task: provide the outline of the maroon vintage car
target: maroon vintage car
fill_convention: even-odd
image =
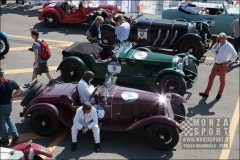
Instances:
[[[179,125],[185,118],[185,109],[183,103],[186,103],[186,100],[178,94],[172,93],[161,95],[155,93],[129,88],[118,86],[116,84],[117,76],[116,78],[112,72],[107,76],[103,85],[96,87],[92,96],[94,96],[97,105],[93,105],[98,110],[99,126],[101,130],[114,131],[129,131],[137,129],[143,129],[147,130],[147,136],[151,144],[156,148],[162,150],[168,150],[174,148],[177,144],[179,140],[179,133],[182,131]],[[76,110],[81,104],[77,90],[77,82],[69,83],[63,83],[59,82],[50,86],[46,86],[42,89],[42,84],[36,80],[34,80],[29,88],[28,93],[22,101],[20,105],[24,106],[23,112],[19,115],[26,118],[30,117],[30,124],[33,130],[38,134],[42,136],[51,136],[57,132],[61,124],[65,126],[72,126],[73,122],[73,118]]]
[[[43,5],[43,9],[39,10],[39,14],[38,19],[42,21],[43,19],[44,21],[44,23],[49,27],[56,27],[60,24],[58,23],[81,23],[86,21],[86,15],[87,15],[93,11],[99,10],[100,8],[109,10],[111,14],[114,10],[116,12],[120,12],[121,11],[121,7],[117,5],[102,4],[98,4],[89,2],[86,2],[82,1],[77,8],[78,8],[76,11],[69,14],[66,11],[66,6],[65,8],[67,2],[53,2],[47,3]]]

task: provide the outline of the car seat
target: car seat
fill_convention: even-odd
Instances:
[[[73,91],[70,98],[71,99],[73,103],[72,102],[71,109],[75,111],[76,111],[78,107],[79,108],[81,106],[82,106],[79,95],[78,91],[77,86],[76,87]]]

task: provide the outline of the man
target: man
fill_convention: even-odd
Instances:
[[[15,81],[6,79],[5,78],[3,74],[4,74],[4,72],[2,68],[0,68],[0,106],[1,124],[1,131],[0,129],[1,136],[0,143],[3,144],[9,144],[8,131],[6,127],[6,123],[7,124],[11,132],[13,137],[12,141],[17,141],[19,138],[17,130],[14,122],[10,116],[12,109],[12,102],[14,97],[17,96],[23,92],[23,90]],[[13,94],[13,90],[17,90],[14,92]]]
[[[94,90],[94,86],[90,84],[92,81],[94,77],[94,73],[90,71],[86,71],[84,74],[83,78],[79,81],[77,89],[78,89],[78,92],[80,97],[80,101],[81,103],[89,101],[91,104],[95,104],[95,99],[93,98],[90,99],[91,96]]]
[[[220,86],[216,99],[220,99],[222,95],[225,85],[225,79],[226,73],[228,66],[228,64],[236,60],[237,56],[237,54],[234,48],[231,43],[230,44],[227,40],[226,34],[222,32],[218,35],[216,43],[213,47],[211,51],[214,53],[215,53],[215,58],[214,56],[215,63],[212,69],[211,73],[209,77],[208,85],[205,91],[206,92],[201,93],[200,91],[199,95],[204,97],[208,97],[213,84],[214,79],[218,72],[219,74],[220,72]]]
[[[117,25],[117,29],[116,27],[115,33],[117,36],[117,43],[119,44],[127,40],[130,32],[130,27],[129,23],[124,21],[124,18],[122,14],[117,14],[116,17]]]
[[[84,102],[82,106],[77,109],[73,122],[73,125],[71,129],[72,139],[72,143],[71,150],[74,151],[76,150],[77,146],[76,142],[77,142],[78,129],[79,130],[81,130],[83,134],[87,134],[85,133],[90,129],[92,130],[95,142],[95,151],[98,152],[100,151],[100,130],[98,125],[98,121],[97,112],[95,108],[91,106],[92,105],[88,102]]]
[[[49,80],[49,83],[47,85],[53,84],[52,83],[52,78],[47,64],[47,60],[43,60],[40,55],[41,53],[41,48],[42,50],[41,44],[42,40],[40,39],[39,38],[39,32],[35,29],[34,28],[31,32],[31,36],[34,41],[32,47],[33,48],[29,48],[30,51],[34,51],[34,58],[33,71],[32,80],[36,79],[37,77],[37,75],[42,75],[42,73],[46,73],[47,76]],[[26,83],[25,86],[28,87],[30,86],[30,83]]]
[[[239,30],[240,31],[239,29],[240,23],[239,19],[237,19],[233,21],[231,25],[232,29],[232,35],[234,38],[234,47],[237,53],[239,52],[240,38]],[[237,58],[235,62],[237,62],[238,58]]]
[[[97,16],[95,19],[95,21],[93,21],[90,27],[86,33],[86,35],[92,44],[93,43],[101,43],[101,33],[100,26],[104,21],[103,17],[101,16]]]

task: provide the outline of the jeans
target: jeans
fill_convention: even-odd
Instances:
[[[9,104],[5,105],[0,105],[1,122],[1,127],[0,131],[1,135],[1,140],[4,141],[8,140],[8,134],[9,136],[8,131],[6,125],[7,124],[9,128],[12,133],[12,136],[14,136],[18,135],[18,133],[14,122],[10,116],[12,109],[12,104]]]
[[[234,36],[234,47],[237,53],[238,53],[240,42],[240,37],[236,38]]]

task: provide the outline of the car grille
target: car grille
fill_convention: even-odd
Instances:
[[[171,104],[172,103],[168,102],[167,107],[168,116],[172,119],[174,119],[174,115]]]

